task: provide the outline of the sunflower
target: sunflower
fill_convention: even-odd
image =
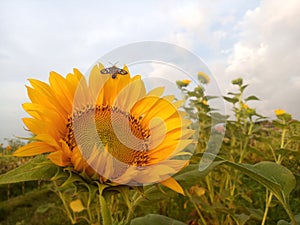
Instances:
[[[147,93],[144,83],[139,75],[131,77],[127,67],[122,68],[128,73],[121,76],[112,76],[112,74],[101,74],[104,68],[100,62],[91,69],[88,82],[79,70],[74,69],[73,74],[68,74],[65,78],[55,72],[50,72],[49,84],[33,79],[29,79],[31,86],[26,86],[31,102],[23,104],[23,108],[32,117],[23,119],[24,124],[34,135],[34,141],[22,147],[15,152],[14,156],[33,156],[48,153],[47,157],[55,164],[62,167],[72,167],[75,171],[84,172],[91,176],[95,174],[100,175],[101,180],[130,185],[144,185],[158,182],[182,194],[182,188],[171,176],[187,165],[191,152],[186,150],[192,143],[191,137],[194,131],[187,128],[191,122],[185,118],[185,113],[179,110],[182,102],[176,100],[173,95],[162,96],[165,88],[159,87],[154,89]]]
[[[282,115],[286,113],[285,110],[281,109],[278,109],[274,110],[274,111],[276,115],[277,116],[278,116]]]
[[[210,81],[210,77],[205,73],[201,71],[199,72],[198,73],[198,79],[201,83],[206,84],[208,84]]]

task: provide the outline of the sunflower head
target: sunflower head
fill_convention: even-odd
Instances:
[[[286,113],[285,110],[281,109],[278,109],[274,110],[276,116],[278,116],[282,115]]]
[[[210,81],[210,77],[205,73],[201,71],[196,75],[198,75],[198,79],[201,83],[206,84],[208,84]]]
[[[33,133],[35,142],[30,143],[14,152],[15,156],[30,156],[47,153],[50,160],[58,166],[71,167],[76,171],[85,172],[90,175],[97,174],[104,180],[109,180],[116,183],[131,185],[141,185],[159,182],[181,193],[182,191],[171,177],[188,163],[191,152],[187,150],[192,142],[191,137],[194,131],[187,128],[191,122],[185,118],[185,113],[179,109],[183,102],[175,100],[174,95],[162,96],[164,88],[160,87],[152,90],[147,93],[144,83],[139,75],[131,77],[128,69],[125,65],[122,69],[116,67],[104,68],[102,64],[97,64],[91,69],[88,80],[76,69],[65,77],[54,72],[50,72],[49,84],[30,78],[31,87],[27,87],[29,97],[32,102],[22,105],[31,117],[22,119],[28,129]]]
[[[190,84],[191,80],[183,79],[185,80],[177,81],[176,83],[179,88],[186,87]]]

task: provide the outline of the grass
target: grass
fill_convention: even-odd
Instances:
[[[60,208],[61,204],[60,200],[55,193],[53,193],[48,187],[44,187],[41,189],[36,189],[22,195],[7,200],[0,203],[0,225],[21,225],[25,224],[38,225],[42,224],[47,225],[67,225],[71,224],[64,213],[64,211]],[[79,223],[82,224],[87,224],[85,223]]]

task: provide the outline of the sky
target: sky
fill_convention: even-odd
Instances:
[[[228,91],[236,91],[230,80],[241,77],[250,85],[245,95],[255,95],[262,100],[258,102],[249,102],[250,107],[256,107],[258,113],[274,118],[274,109],[281,108],[292,114],[294,118],[300,119],[299,95],[300,91],[300,28],[299,24],[300,0],[227,0],[197,1],[189,0],[115,1],[91,0],[87,1],[73,0],[60,1],[56,0],[49,1],[27,0],[0,0],[0,74],[1,78],[0,93],[0,143],[5,138],[11,138],[15,136],[27,136],[26,131],[21,119],[27,116],[21,105],[28,101],[25,85],[28,85],[27,78],[33,78],[48,82],[49,72],[53,70],[65,76],[76,67],[85,73],[95,61],[107,53],[118,47],[141,41],[160,41],[170,43],[185,48],[201,58],[210,70],[220,90],[221,94],[225,95]],[[230,115],[230,107],[226,111]]]

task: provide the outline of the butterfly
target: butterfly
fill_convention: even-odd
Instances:
[[[113,79],[117,78],[117,75],[126,75],[129,73],[126,70],[119,68],[114,65],[111,67],[105,68],[100,71],[100,73],[104,75],[107,74],[111,74],[112,78]]]

